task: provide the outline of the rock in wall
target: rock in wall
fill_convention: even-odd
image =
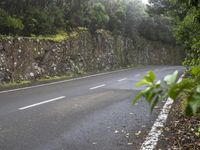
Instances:
[[[105,71],[133,65],[154,65],[158,64],[169,65],[180,64],[182,59],[181,52],[178,48],[156,42],[152,42],[140,39],[134,43],[131,39],[120,37],[114,37],[106,32],[98,33],[96,37],[92,37],[87,31],[80,33],[78,36],[58,43],[52,41],[21,37],[8,37],[0,39],[0,81],[11,81],[9,80],[17,81],[31,79],[46,76],[64,75],[70,72],[82,73],[83,72],[92,72]]]

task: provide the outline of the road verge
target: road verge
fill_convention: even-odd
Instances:
[[[48,80],[43,79],[39,80],[28,81],[24,81],[20,83],[10,83],[0,84],[0,93],[4,93],[9,92],[22,90],[27,89],[35,88],[45,86],[57,84],[62,83],[68,82],[76,80],[78,80],[86,78],[98,76],[103,75],[119,72],[135,69],[143,68],[146,66],[134,66],[136,67],[131,67],[123,68],[116,70],[114,70],[107,72],[92,73],[82,74],[71,76],[63,76],[59,78],[53,78],[53,77]]]
[[[140,150],[151,150],[155,149],[156,146],[158,142],[160,136],[163,132],[165,126],[166,120],[167,122],[168,115],[171,109],[173,102],[174,101],[170,98],[168,98],[156,120],[153,125],[150,131],[145,140],[141,146]],[[182,80],[183,76],[181,76],[178,81],[179,83]]]

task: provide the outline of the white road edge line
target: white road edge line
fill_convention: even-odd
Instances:
[[[102,87],[107,86],[104,84],[90,88],[90,90],[92,90]]]
[[[150,131],[145,140],[140,148],[140,150],[151,150],[155,149],[156,146],[159,139],[159,136],[162,134],[165,123],[167,119],[169,113],[171,109],[173,102],[174,101],[170,98],[168,98],[160,113],[158,117],[154,123]],[[181,76],[178,81],[179,83],[182,80],[183,76]]]
[[[60,97],[59,97],[45,101],[38,103],[37,103],[23,107],[22,107],[17,110],[23,110],[33,107],[47,103],[58,100],[66,98],[64,97],[66,96],[62,96]]]
[[[128,79],[126,78],[124,78],[117,81],[120,82]]]
[[[46,86],[53,85],[57,84],[62,83],[73,81],[87,78],[92,77],[103,75],[109,74],[113,73],[126,71],[134,69],[138,69],[136,68],[127,68],[129,69],[124,69],[113,71],[102,73],[92,75],[81,77],[71,79],[59,81],[50,83],[43,84],[32,86],[20,88],[9,90],[1,91],[0,94],[12,92],[23,90],[31,89],[34,88]]]

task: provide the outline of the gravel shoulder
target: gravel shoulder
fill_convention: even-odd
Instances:
[[[181,111],[181,103],[178,101],[176,101],[173,105],[173,106],[169,114],[167,122],[162,135],[161,135],[160,139],[156,148],[156,150],[172,150],[170,149],[177,150],[199,150],[200,148],[200,132],[198,132],[198,125],[200,125],[200,117],[185,117]]]

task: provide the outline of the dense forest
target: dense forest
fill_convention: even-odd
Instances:
[[[119,35],[130,38],[134,41],[138,38],[138,35],[150,40],[173,44],[177,43],[183,46],[187,52],[187,58],[184,62],[185,65],[197,65],[200,61],[200,45],[200,19],[199,0],[150,0],[148,5],[143,4],[141,0],[110,0],[112,1],[104,0],[36,0],[0,0],[0,34],[7,35],[32,36],[47,35],[58,34],[60,31],[69,33],[84,28],[88,30],[93,36],[99,28],[110,31],[114,35]]]
[[[177,44],[178,42],[182,46],[186,53],[186,57],[183,63],[185,67],[184,72],[181,72],[182,76],[180,77],[177,70],[171,74],[165,76],[161,82],[161,80],[157,81],[156,76],[153,71],[149,71],[147,75],[139,82],[136,84],[139,86],[145,86],[146,88],[137,94],[133,101],[135,103],[143,97],[151,107],[151,111],[164,99],[168,99],[165,105],[172,100],[176,101],[175,102],[172,107],[172,110],[170,110],[169,117],[164,130],[164,133],[162,133],[163,138],[160,146],[166,149],[199,149],[200,145],[199,144],[200,127],[199,123],[200,113],[200,0],[150,0],[151,6],[148,6],[147,10],[150,15],[155,16],[159,16],[167,18],[170,22],[172,29],[173,36],[175,37]],[[156,128],[160,128],[161,124]]]
[[[161,16],[165,17],[169,19],[173,30],[173,34],[176,39],[177,43],[181,44],[184,48],[186,51],[187,56],[183,64],[187,66],[195,66],[200,65],[200,1],[198,0],[149,0],[152,5],[148,7],[148,13],[153,16],[158,15],[156,16]]]
[[[169,129],[166,131],[164,143],[167,143],[167,149],[199,149],[199,139],[200,127],[199,123],[200,109],[200,0],[168,0],[151,0],[151,6],[148,6],[148,13],[153,16],[157,15],[158,16],[166,17],[170,20],[170,24],[172,28],[172,32],[176,40],[186,51],[186,57],[183,63],[186,68],[182,74],[182,77],[179,77],[177,70],[172,74],[166,75],[163,80],[156,81],[156,75],[151,70],[141,81],[136,84],[139,86],[146,86],[146,89],[143,90],[134,98],[133,103],[136,103],[142,96],[149,103],[151,107],[151,111],[164,99],[171,98],[167,101],[175,100],[176,102],[173,107],[171,112],[171,116],[173,116],[168,124]],[[180,122],[178,124],[174,122]]]
[[[62,31],[69,33],[69,32],[76,31],[81,28],[86,28],[93,36],[98,29],[104,29],[110,31],[114,35],[119,35],[130,38],[134,41],[139,34],[149,40],[157,41],[161,41],[167,43],[176,43],[171,33],[171,29],[169,25],[169,21],[167,18],[154,15],[155,16],[151,16],[145,11],[146,7],[140,0],[114,0],[110,1],[106,0],[36,0],[0,0],[0,34],[7,35],[32,36],[45,35],[49,35],[56,34]]]

